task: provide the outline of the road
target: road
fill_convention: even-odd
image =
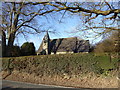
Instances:
[[[35,89],[40,90],[49,90],[47,89],[54,90],[60,90],[58,89],[62,90],[60,89],[65,90],[91,90],[89,89],[83,89],[77,88],[67,87],[57,86],[51,85],[37,84],[27,83],[23,82],[19,82],[6,80],[2,80],[2,90],[15,90],[13,89],[18,90],[24,89],[25,90],[32,90],[30,89],[35,90],[33,89],[37,90]]]

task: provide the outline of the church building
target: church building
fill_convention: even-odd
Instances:
[[[43,39],[43,40],[37,52],[37,55],[42,55],[55,54],[59,54],[74,53],[78,53],[83,52],[88,53],[90,48],[89,40],[83,40],[76,37],[66,38],[52,39],[50,39],[48,32],[47,32]]]

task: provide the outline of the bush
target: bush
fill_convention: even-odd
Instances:
[[[93,54],[66,54],[64,55],[48,55],[32,56],[25,56],[23,57],[11,58],[11,62],[10,67],[14,67],[14,70],[17,70],[21,72],[34,73],[37,75],[43,76],[44,75],[62,75],[65,73],[69,74],[70,75],[77,75],[84,74],[92,72],[99,74],[101,74],[107,71],[109,71],[109,69],[113,69],[117,68],[115,66],[117,62],[117,59],[112,59],[113,62],[110,64],[109,60],[107,55],[103,56],[96,56]],[[3,65],[5,68],[7,63],[6,62],[10,59],[8,58],[3,58]]]
[[[113,32],[109,37],[105,39],[101,42],[100,41],[97,45],[96,43],[96,46],[94,50],[94,52],[99,53],[105,53],[105,52],[109,53],[113,53],[120,52],[119,41],[119,33],[117,32]]]
[[[11,56],[16,57],[21,55],[21,51],[19,46],[13,46],[12,49]]]
[[[34,55],[35,55],[35,47],[33,43],[32,42],[28,43],[30,42],[25,42],[21,47],[21,52],[23,56]]]

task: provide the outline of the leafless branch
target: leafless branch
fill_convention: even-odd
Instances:
[[[40,33],[43,32],[31,26],[27,25],[22,25],[24,26],[32,29],[35,30],[36,33]]]
[[[108,6],[112,11],[112,8],[109,3],[105,1],[106,5],[108,5]]]
[[[93,17],[88,19],[87,21],[86,19],[86,22],[90,22],[89,21],[98,17],[98,14],[95,14],[97,15]]]

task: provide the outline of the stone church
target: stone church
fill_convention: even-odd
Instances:
[[[76,38],[78,37],[64,38],[54,39],[50,39],[48,32],[47,32],[43,39],[43,40],[37,52],[37,55],[41,55],[54,54],[59,54],[74,53],[78,53],[83,52],[88,53],[90,48],[89,40],[84,40]]]

